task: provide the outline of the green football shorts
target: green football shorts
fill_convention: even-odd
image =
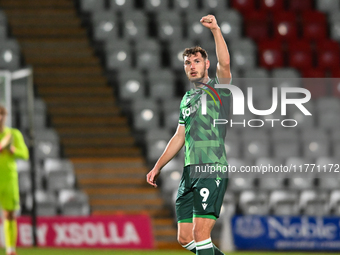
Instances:
[[[20,209],[20,200],[18,182],[17,178],[13,178],[7,182],[1,182],[0,185],[0,207],[5,210],[10,211],[15,211]]]
[[[227,173],[221,174],[216,173],[212,174],[210,173],[200,174],[195,173],[195,168],[200,167],[197,165],[192,165],[184,167],[184,168],[181,180],[179,186],[176,201],[176,214],[178,223],[188,222],[192,222],[193,217],[206,218],[210,218],[216,220],[219,216],[225,192],[226,192],[228,182]]]

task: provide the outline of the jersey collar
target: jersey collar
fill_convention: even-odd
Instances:
[[[197,90],[194,86],[193,91],[196,92],[201,91],[201,88],[207,89],[207,87],[208,86],[204,85],[200,88],[197,88]],[[208,76],[208,80],[206,84],[211,85],[209,83],[213,80],[209,77]]]

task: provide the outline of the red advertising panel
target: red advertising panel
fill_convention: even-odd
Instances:
[[[102,248],[111,248],[150,249],[154,248],[154,242],[150,218],[146,215],[116,215],[112,216],[101,216],[79,217],[39,217],[37,233],[39,246],[44,247]],[[18,217],[18,246],[32,246],[32,230],[31,222],[29,217]],[[3,247],[3,235],[0,241]]]

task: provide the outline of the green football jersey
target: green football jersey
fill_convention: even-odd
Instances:
[[[224,142],[227,130],[227,124],[214,125],[214,119],[224,119],[229,120],[229,115],[231,95],[230,91],[227,89],[215,89],[214,85],[218,83],[218,78],[208,80],[207,86],[196,89],[192,89],[185,94],[180,105],[180,111],[179,124],[185,126],[185,166],[195,164],[218,163],[225,165],[227,164],[227,160]],[[206,94],[206,113],[202,112],[202,95]],[[221,103],[216,94],[208,86],[213,87],[221,99]]]
[[[13,154],[6,148],[3,148],[0,152],[0,185],[5,182],[9,182],[11,179],[16,178],[17,174],[17,170],[16,161],[18,159],[22,159],[27,160],[29,157],[29,152],[27,148],[22,135],[20,131],[16,129],[12,128],[5,127],[4,132],[0,133],[0,140],[4,138],[6,135],[10,134],[12,135],[13,143],[15,150]]]

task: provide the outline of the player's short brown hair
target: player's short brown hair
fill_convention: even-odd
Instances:
[[[7,111],[5,107],[1,105],[0,106],[0,114],[3,115],[7,115]]]
[[[196,55],[197,53],[201,53],[202,56],[205,61],[208,57],[208,55],[206,51],[207,50],[205,50],[199,46],[193,46],[195,47],[187,48],[185,49],[182,55],[184,60],[184,57],[188,56],[188,57],[192,55]]]

